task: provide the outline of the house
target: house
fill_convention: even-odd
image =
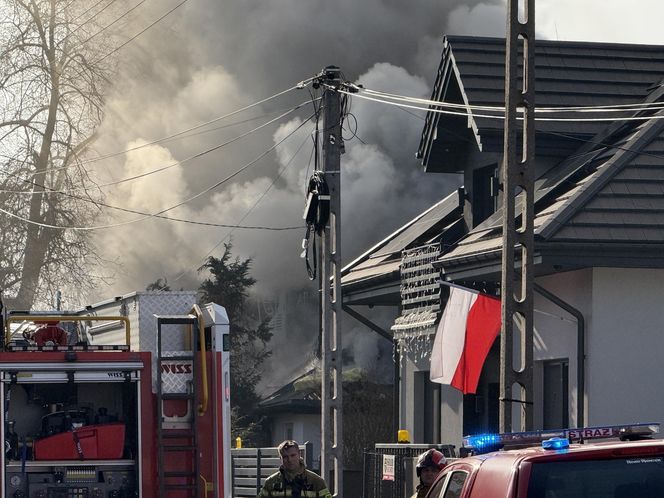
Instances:
[[[343,371],[344,466],[344,480],[349,479],[349,490],[344,491],[344,496],[356,496],[355,491],[351,494],[351,488],[361,489],[356,480],[361,477],[364,450],[375,442],[384,440],[392,432],[389,424],[390,410],[385,408],[392,404],[392,389],[390,385],[372,378],[361,368],[348,368]],[[311,459],[314,470],[320,470],[321,436],[321,399],[320,395],[321,383],[320,367],[315,365],[260,401],[258,407],[269,423],[271,436],[270,445],[276,446],[285,439],[294,439],[300,442],[312,442]]]
[[[660,357],[664,347],[664,205],[664,115],[658,103],[664,101],[664,47],[622,44],[536,41],[536,108],[605,106],[598,112],[572,110],[552,115],[563,120],[548,121],[538,117],[536,127],[534,391],[533,398],[536,428],[554,428],[643,421],[664,422],[664,397],[658,396],[658,380],[664,373]],[[457,193],[455,209],[428,212],[432,218],[421,227],[413,220],[342,270],[345,304],[394,306],[393,339],[403,357],[400,368],[399,424],[414,435],[414,442],[448,442],[460,445],[462,434],[498,429],[499,379],[499,345],[495,343],[484,366],[477,394],[464,396],[450,387],[430,384],[428,359],[437,320],[445,304],[445,291],[425,292],[437,278],[493,293],[500,285],[502,216],[499,204],[498,173],[502,155],[503,121],[485,117],[468,106],[504,106],[504,39],[447,36],[431,99],[466,106],[467,117],[428,112],[418,152],[426,172],[463,174],[464,188]],[[429,272],[414,274],[410,269],[412,259],[426,258]],[[408,294],[411,285],[420,285],[418,293]],[[453,203],[454,195],[443,201]]]
[[[321,434],[320,415],[321,409],[320,386],[310,380],[314,373],[313,369],[300,375],[260,401],[258,406],[261,413],[268,417],[269,421],[271,438],[271,446],[277,446],[283,441],[289,439],[303,443],[308,441],[312,443],[312,462],[314,470],[320,469]]]

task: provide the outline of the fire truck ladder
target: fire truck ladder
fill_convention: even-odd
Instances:
[[[199,325],[195,316],[157,316],[157,434],[159,497],[198,498],[198,485],[199,464],[196,416],[196,393],[195,384],[197,369],[194,356],[198,348],[198,333],[189,333],[191,348],[184,349],[185,334],[177,334],[177,339],[182,342],[174,348],[163,350],[164,342],[170,342],[175,335],[171,327],[166,337],[162,333],[163,325],[184,325],[193,331]],[[186,404],[186,413],[181,416],[165,413],[164,406],[169,402]],[[175,461],[179,470],[172,469]]]

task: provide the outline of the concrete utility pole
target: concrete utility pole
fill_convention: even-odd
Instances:
[[[501,432],[509,432],[514,430],[512,426],[514,402],[521,406],[521,430],[533,430],[533,319],[534,179],[533,175],[535,152],[534,132],[535,34],[535,0],[508,0],[506,48],[504,153],[502,168],[502,202],[503,214],[501,291],[502,307],[500,398],[499,424]],[[518,136],[518,116],[522,118],[522,141]],[[520,388],[515,396],[512,389],[516,383]],[[515,332],[518,332],[519,346],[515,347]],[[520,261],[521,267],[515,272],[515,260]],[[516,206],[516,193],[523,200]],[[519,75],[520,57],[523,71]],[[519,4],[523,5],[523,11],[519,13]],[[515,220],[520,215],[518,228]],[[515,365],[515,355],[519,361]]]
[[[329,221],[322,236],[322,250],[320,270],[321,356],[321,438],[321,474],[331,488],[334,496],[341,496],[343,489],[343,476],[342,409],[342,378],[341,333],[339,325],[339,316],[342,311],[341,286],[340,201],[340,159],[342,142],[341,129],[341,102],[340,93],[335,90],[341,83],[339,67],[329,66],[322,71],[320,83],[324,89],[323,98],[324,125],[321,134],[323,155],[322,170],[329,189],[330,203],[330,214]]]

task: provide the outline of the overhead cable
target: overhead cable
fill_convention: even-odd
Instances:
[[[81,42],[81,44],[85,44],[121,20],[132,12],[145,2],[147,0],[142,0],[131,8],[107,25],[103,27],[99,30]],[[97,15],[107,8],[112,2],[111,2],[101,11],[97,13]]]
[[[249,216],[273,187],[293,161],[310,137],[307,135],[294,153],[283,167],[279,171],[277,175],[266,189],[258,198],[254,203],[237,222],[237,226],[241,225],[245,219]],[[223,238],[218,241],[213,248],[209,250],[203,258],[203,262],[223,243],[229,239],[235,231],[235,226]],[[188,269],[183,271],[172,280],[173,282],[177,282],[192,269]]]
[[[294,108],[284,108],[261,115],[230,123],[217,127],[211,128],[194,133],[189,133],[193,131],[209,125],[226,118],[241,111],[238,111],[219,117],[207,122],[173,134],[163,138],[158,139],[133,147],[120,151],[106,154],[80,161],[79,164],[87,164],[114,157],[138,150],[152,145],[159,144],[173,140],[177,138],[187,138],[214,131],[230,127],[235,126],[266,117],[271,114],[283,112]]]
[[[71,20],[70,23],[74,23],[75,22],[97,6],[105,0],[98,0],[97,2]],[[95,14],[89,19],[83,23],[82,23],[75,29],[66,36],[68,36],[76,32],[80,27],[84,25],[94,17],[102,12],[117,0],[110,0],[110,2],[99,11]],[[63,12],[67,12],[68,7],[76,0],[73,0],[63,7]]]
[[[272,146],[248,163],[247,163],[231,174],[200,192],[174,205],[151,214],[94,201],[84,197],[67,194],[71,197],[100,206],[120,211],[141,215],[141,217],[131,220],[116,223],[86,227],[78,227],[54,225],[34,221],[19,215],[0,208],[0,212],[27,223],[45,228],[68,230],[85,231],[113,228],[127,225],[139,222],[151,218],[156,218],[165,219],[171,221],[194,223],[189,220],[185,220],[163,216],[163,214],[192,201],[206,194],[232,179],[267,155],[294,134],[315,115],[312,114],[293,130]],[[195,224],[202,224],[210,226],[216,226],[215,224],[209,223],[195,222]],[[289,230],[295,228],[289,227],[284,227]]]
[[[128,40],[101,58],[96,62],[101,62],[137,38],[149,29],[155,25],[181,6],[189,0],[183,0],[174,7],[159,18],[150,24],[145,28],[136,34]]]
[[[340,89],[335,89],[340,92],[363,99],[377,102],[398,107],[401,107],[435,113],[468,117],[483,118],[500,120],[504,120],[503,116],[497,115],[477,114],[470,112],[462,112],[443,109],[437,109],[406,104],[401,104],[384,99],[371,97],[357,93],[353,93]],[[536,117],[534,120],[544,122],[605,122],[628,121],[648,121],[652,119],[664,119],[664,115],[655,115],[651,116],[638,116],[616,117],[580,118],[556,118]],[[519,116],[518,120],[524,119]]]
[[[642,103],[597,105],[587,106],[568,106],[546,107],[536,107],[534,112],[541,113],[578,112],[634,112],[646,110],[657,110],[664,109],[664,104],[661,102],[640,102]],[[349,86],[359,93],[366,93],[378,97],[383,97],[393,100],[417,103],[438,107],[448,107],[454,109],[500,112],[504,112],[504,106],[487,106],[455,103],[443,101],[439,101],[378,91],[351,84]]]
[[[289,88],[279,92],[273,95],[236,110],[223,115],[206,122],[175,133],[166,137],[161,138],[121,152],[113,153],[101,156],[97,158],[92,158],[83,160],[76,164],[68,165],[49,169],[49,171],[55,171],[98,161],[110,157],[116,156],[134,150],[163,142],[198,129],[230,117],[260,105],[283,95],[296,89],[299,89],[309,81],[303,81]]]
[[[310,102],[306,101],[292,108],[278,116],[246,132],[218,145],[178,161],[169,164],[143,173],[104,184],[96,185],[99,189],[124,183],[149,176],[172,168],[201,157],[241,139],[279,120],[297,110]],[[74,187],[74,188],[63,190],[49,189],[45,191],[29,192],[25,192],[26,195],[61,194],[66,194],[87,189],[83,187]],[[38,185],[26,178],[17,178],[31,185]],[[53,171],[57,168],[55,168],[48,171]],[[24,192],[14,192],[19,194]]]

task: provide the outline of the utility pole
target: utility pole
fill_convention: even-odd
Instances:
[[[521,406],[521,430],[533,430],[533,315],[534,179],[533,173],[535,153],[534,117],[535,75],[535,0],[508,0],[506,46],[504,151],[502,169],[502,196],[503,224],[502,229],[501,316],[502,320],[501,341],[500,407],[499,420],[501,432],[512,432],[513,406]],[[520,361],[515,366],[515,331],[519,340],[518,355]],[[519,123],[517,118],[521,114],[521,141],[518,135]],[[517,193],[523,200],[516,206]],[[519,4],[523,4],[523,12],[519,13]],[[517,259],[522,267],[515,269]],[[515,226],[518,215],[520,226]],[[515,385],[519,387],[514,394],[513,389]],[[519,75],[520,61],[522,71]]]
[[[323,156],[322,171],[329,190],[329,221],[322,235],[320,275],[321,351],[321,473],[336,498],[343,493],[343,475],[342,408],[342,370],[340,316],[342,309],[341,289],[340,198],[340,160],[342,144],[341,127],[341,97],[337,90],[341,83],[340,68],[333,66],[329,66],[322,70],[319,82],[324,89],[323,104],[324,125],[321,134]]]

